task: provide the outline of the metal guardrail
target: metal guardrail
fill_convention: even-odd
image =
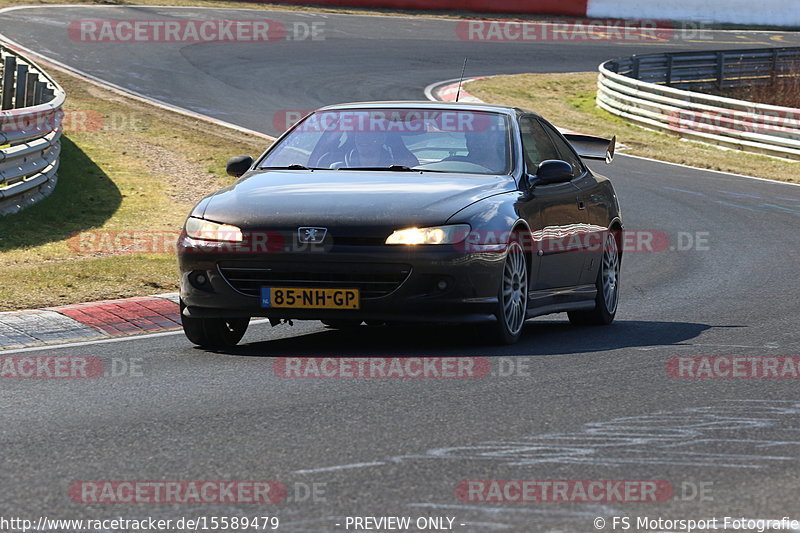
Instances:
[[[712,52],[690,52],[644,55],[604,62],[599,68],[597,103],[599,107],[647,128],[674,133],[687,138],[733,149],[792,159],[800,160],[800,109],[763,104],[695,92],[759,85],[770,85],[781,79],[800,77],[800,47]]]
[[[48,195],[56,185],[60,151],[61,124],[63,116],[62,106],[66,96],[62,88],[40,68],[35,63],[4,46],[0,45],[0,215],[8,215],[32,204]]]

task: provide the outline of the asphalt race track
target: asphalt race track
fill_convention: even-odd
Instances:
[[[308,321],[278,326],[252,325],[241,346],[225,354],[195,350],[180,333],[25,351],[29,355],[92,355],[126,370],[120,376],[91,380],[3,380],[0,394],[3,489],[0,510],[3,516],[78,518],[276,515],[282,532],[344,532],[346,516],[449,516],[457,532],[595,531],[595,517],[607,519],[604,531],[612,531],[612,516],[797,518],[800,466],[800,395],[793,379],[682,379],[669,376],[665,363],[674,356],[800,356],[798,264],[800,187],[703,171],[620,156],[610,166],[597,169],[615,181],[628,229],[669,235],[669,245],[655,252],[629,252],[623,259],[621,308],[613,327],[571,328],[564,315],[530,321],[519,344],[504,348],[482,345],[462,329],[361,327],[357,332],[337,332]],[[58,8],[15,10],[1,15],[0,33],[29,48],[92,75],[169,103],[274,135],[273,114],[346,101],[378,99],[422,99],[426,85],[458,76],[464,55],[469,57],[467,76],[507,73],[589,71],[608,58],[657,51],[766,46],[800,40],[791,34],[719,32],[702,42],[638,43],[477,43],[458,40],[454,21],[214,10],[131,8]],[[324,20],[325,40],[264,43],[89,43],[70,40],[64,27],[77,18],[237,18],[266,17],[286,22]],[[69,499],[69,485],[80,480],[278,480],[289,489],[288,501],[272,505],[81,504]],[[673,497],[659,503],[495,503],[464,501],[455,494],[460,481],[477,480],[667,480],[676,489]],[[273,357],[487,356],[493,375],[478,379],[286,379],[274,375]],[[305,489],[315,484],[321,493],[305,498]],[[691,487],[708,489],[702,498]]]

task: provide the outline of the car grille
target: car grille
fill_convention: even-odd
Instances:
[[[411,265],[401,264],[344,263],[288,263],[264,265],[249,265],[222,263],[218,265],[220,273],[237,291],[252,296],[260,296],[261,287],[265,286],[331,288],[359,288],[361,298],[378,298],[389,294],[399,287],[411,273]]]

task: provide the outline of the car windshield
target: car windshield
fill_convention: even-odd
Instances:
[[[378,170],[439,172],[499,175],[511,173],[511,163],[508,122],[504,114],[468,110],[407,109],[371,109],[367,110],[330,110],[313,113],[307,117],[273,148],[260,163],[259,168]]]

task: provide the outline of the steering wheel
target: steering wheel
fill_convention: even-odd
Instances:
[[[315,167],[334,169],[338,168],[344,165],[344,161],[334,159],[337,157],[333,152],[325,152],[318,158]]]

